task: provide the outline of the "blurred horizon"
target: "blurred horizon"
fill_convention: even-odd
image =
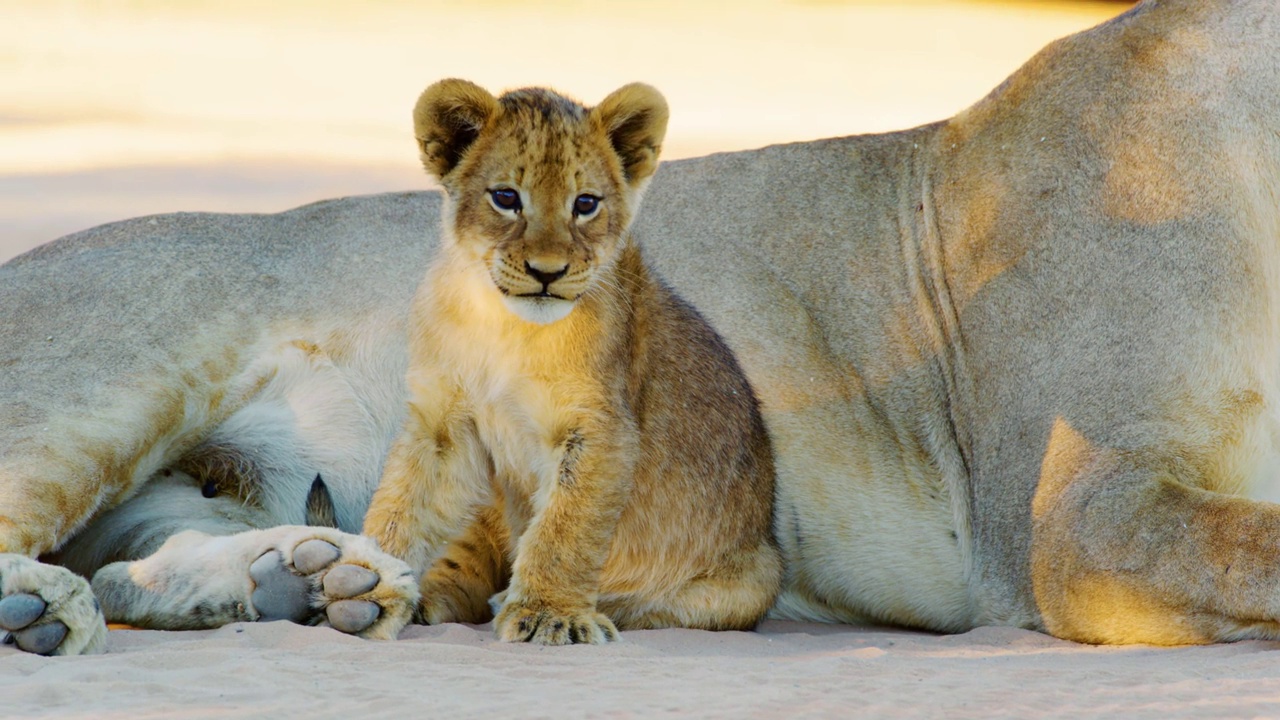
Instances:
[[[626,81],[649,81],[665,94],[673,110],[664,159],[839,135],[896,130],[948,117],[977,100],[1048,42],[1122,13],[1131,3],[984,0],[909,0],[905,2],[742,0],[731,5],[667,0],[491,2],[481,6],[440,0],[420,3],[211,0],[121,2],[0,0],[0,98],[0,262],[42,242],[104,222],[150,213],[186,210],[269,212],[341,195],[430,187],[417,164],[409,124],[409,110],[421,89],[440,77],[463,76],[495,91],[528,85],[549,85],[592,104]]]

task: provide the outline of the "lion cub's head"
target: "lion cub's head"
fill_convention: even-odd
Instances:
[[[425,169],[442,183],[449,199],[445,220],[448,248],[465,262],[481,263],[509,309],[530,322],[550,323],[565,317],[617,256],[645,185],[654,173],[668,118],[666,102],[654,88],[641,84],[625,85],[591,109],[546,89],[520,89],[496,97],[473,83],[450,78],[431,85],[421,94],[414,111],[415,131]]]

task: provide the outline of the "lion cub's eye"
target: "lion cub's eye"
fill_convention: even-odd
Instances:
[[[575,199],[574,206],[574,215],[580,217],[592,215],[598,209],[600,198],[587,194],[582,194]]]
[[[499,188],[490,191],[490,196],[493,203],[497,208],[504,210],[508,210],[519,213],[522,208],[520,197],[517,191],[509,188]]]

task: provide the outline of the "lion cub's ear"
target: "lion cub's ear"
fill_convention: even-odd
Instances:
[[[590,111],[590,116],[599,129],[606,134],[621,160],[627,182],[634,187],[646,180],[656,171],[662,142],[664,138],[669,115],[667,103],[661,94],[653,87],[640,83],[633,83],[616,90]]]
[[[413,114],[415,135],[419,144],[421,160],[426,170],[437,179],[442,179],[453,170],[489,120],[499,112],[498,101],[491,93],[469,81],[457,79],[447,79],[436,82],[424,90],[416,103]]]

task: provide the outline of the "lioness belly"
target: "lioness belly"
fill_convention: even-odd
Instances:
[[[775,618],[832,622],[885,622],[945,631],[963,630],[974,626],[976,613],[967,587],[966,526],[964,509],[952,506],[960,484],[939,476],[937,469],[904,457],[892,444],[876,443],[835,431],[863,426],[855,405],[840,402],[771,414],[770,427],[778,457],[778,496],[776,525],[787,571],[783,591],[770,615]],[[828,428],[826,432],[812,433],[814,427]]]
[[[1241,494],[1252,499],[1280,504],[1280,401],[1275,390],[1275,376],[1271,380],[1272,389],[1263,403],[1263,409],[1257,416],[1244,423],[1238,442],[1224,445],[1219,463],[1229,470],[1223,475],[1242,478],[1244,487],[1213,488],[1225,492]]]

